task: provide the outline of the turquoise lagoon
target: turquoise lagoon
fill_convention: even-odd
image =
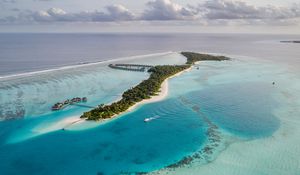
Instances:
[[[233,61],[215,62],[202,62],[196,65],[192,70],[169,80],[169,96],[162,101],[140,106],[133,111],[105,123],[86,122],[70,126],[65,121],[72,117],[78,117],[82,112],[90,110],[85,108],[69,107],[59,112],[51,112],[49,109],[53,103],[76,96],[87,96],[89,100],[87,105],[94,106],[101,103],[109,103],[119,98],[123,91],[133,86],[149,76],[145,73],[127,72],[106,68],[109,62],[65,68],[54,72],[52,71],[18,77],[9,77],[2,80],[0,105],[2,114],[7,110],[12,110],[17,106],[27,111],[23,119],[1,122],[0,143],[0,174],[131,174],[145,172],[151,172],[155,174],[166,174],[170,173],[187,174],[198,174],[202,172],[208,174],[270,174],[279,174],[286,171],[293,175],[299,172],[299,163],[295,156],[300,155],[300,148],[293,144],[299,143],[299,133],[293,131],[291,135],[286,128],[294,128],[299,121],[296,116],[299,105],[299,77],[285,67],[265,61],[236,56],[232,56]],[[185,62],[185,58],[178,53],[167,53],[136,57],[119,60],[116,62],[158,64],[181,64]],[[142,119],[159,114],[160,118],[149,123],[144,123]],[[294,152],[294,157],[284,152],[287,148]],[[270,167],[271,162],[278,164],[278,168]],[[281,142],[282,138],[288,144],[285,148]],[[270,155],[274,157],[281,156],[277,159],[269,159]],[[288,165],[283,162],[279,165],[283,159]],[[273,80],[276,84],[272,85]]]

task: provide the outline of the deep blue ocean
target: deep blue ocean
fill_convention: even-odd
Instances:
[[[3,75],[20,73],[78,64],[90,62],[94,62],[124,57],[164,52],[173,51],[179,51],[190,50],[206,52],[230,54],[258,57],[264,59],[270,59],[280,61],[284,58],[289,59],[300,64],[298,59],[292,59],[299,56],[297,49],[297,45],[284,45],[277,42],[283,40],[294,40],[300,37],[293,35],[275,35],[241,34],[0,34],[0,76]]]
[[[300,36],[282,35],[218,34],[0,34],[0,166],[0,175],[23,174],[58,174],[85,174],[104,175],[146,173],[170,167],[174,172],[178,168],[190,166],[194,163],[204,166],[214,161],[232,143],[271,138],[281,126],[282,122],[277,112],[284,103],[284,98],[276,96],[287,90],[297,90],[297,88],[289,88],[287,81],[299,76],[292,71],[298,70],[300,63],[298,45],[280,43],[279,41],[293,39]],[[134,110],[106,123],[88,122],[69,127],[68,120],[77,116],[90,109],[74,107],[69,107],[57,113],[50,110],[53,103],[77,96],[88,96],[88,105],[92,106],[117,100],[125,90],[135,85],[150,76],[146,73],[128,72],[108,68],[109,60],[128,63],[163,64],[181,64],[185,62],[185,58],[176,52],[183,50],[223,54],[231,57],[232,61],[216,62],[205,62],[197,64],[192,70],[170,80],[168,97],[161,101],[140,106]],[[142,122],[146,117],[159,116],[161,117],[149,123]],[[17,110],[24,110],[24,115],[18,117]],[[273,81],[283,86],[279,87],[272,85]],[[15,120],[7,120],[7,116],[14,116]],[[290,172],[297,171],[297,167],[292,167]]]

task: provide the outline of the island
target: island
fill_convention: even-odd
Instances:
[[[291,40],[289,41],[279,41],[282,43],[294,43],[299,44],[300,42],[300,40]]]
[[[229,60],[229,58],[224,56],[217,56],[205,54],[196,53],[192,52],[181,52],[181,54],[187,58],[186,64],[180,65],[160,65],[151,67],[148,71],[150,74],[149,78],[143,81],[136,86],[129,89],[122,94],[122,98],[118,101],[107,105],[101,104],[96,108],[84,113],[81,117],[82,119],[98,121],[111,118],[120,114],[127,111],[131,107],[144,100],[149,99],[154,96],[158,95],[162,84],[165,80],[175,75],[192,67],[196,62],[201,61],[218,61]]]

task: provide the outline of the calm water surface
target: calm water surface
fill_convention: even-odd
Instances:
[[[232,57],[233,61],[217,62],[204,62],[198,65],[193,70],[171,80],[169,84],[169,96],[164,100],[156,103],[144,105],[124,116],[102,125],[90,122],[62,130],[66,125],[64,121],[71,117],[77,116],[90,109],[70,107],[58,112],[49,111],[52,103],[76,96],[88,96],[88,105],[95,106],[101,103],[109,103],[119,98],[122,92],[148,77],[148,73],[127,72],[109,69],[106,62],[99,64],[70,67],[54,71],[10,77],[0,78],[0,113],[2,121],[0,123],[0,174],[116,174],[154,171],[176,163],[189,156],[196,162],[204,165],[218,157],[220,151],[224,150],[232,140],[240,141],[269,138],[281,127],[281,121],[274,113],[285,102],[275,95],[287,89],[279,84],[287,84],[292,74],[297,80],[299,61],[299,45],[277,43],[281,40],[296,39],[298,36],[203,34],[167,34],[126,35],[120,34],[0,34],[0,74],[3,76],[90,62],[102,61],[112,58],[181,50],[189,50],[227,54]],[[117,62],[157,64],[182,64],[186,59],[180,55],[172,52],[122,60]],[[16,110],[24,110],[26,114],[17,120],[4,120],[9,115],[15,116]],[[159,115],[159,119],[149,123],[143,123],[144,118]],[[273,80],[280,85],[274,87]],[[298,167],[290,167],[294,171]]]
[[[299,59],[299,45],[295,44],[288,44],[278,43],[282,40],[293,40],[300,39],[300,36],[286,35],[261,35],[239,34],[0,34],[0,75],[4,75],[25,72],[30,72],[34,70],[40,70],[57,67],[82,63],[100,61],[122,57],[149,54],[161,52],[190,50],[208,52],[230,54],[249,56],[256,57],[263,59],[269,59],[283,62],[290,61],[300,64]]]

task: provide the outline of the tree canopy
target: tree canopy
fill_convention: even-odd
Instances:
[[[101,104],[96,108],[88,112],[86,112],[80,117],[89,120],[98,120],[110,118],[125,111],[130,107],[139,102],[145,99],[149,99],[150,98],[158,93],[164,80],[165,80],[169,77],[189,68],[196,62],[198,61],[211,60],[220,61],[224,60],[228,60],[229,58],[222,56],[215,56],[190,52],[182,52],[181,54],[185,56],[187,60],[186,64],[182,65],[169,65],[155,66],[149,69],[150,77],[146,80],[142,81],[141,83],[136,86],[129,89],[122,94],[122,99],[109,105],[105,105]]]

